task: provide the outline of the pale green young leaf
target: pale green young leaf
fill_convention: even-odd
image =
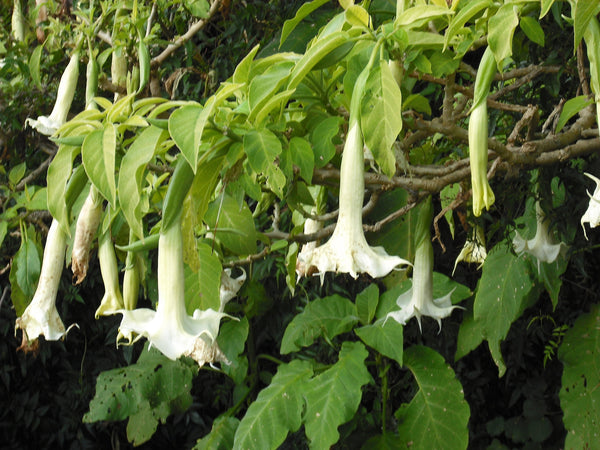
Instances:
[[[218,257],[212,250],[210,246],[204,243],[198,243],[196,252],[197,270],[192,269],[189,265],[186,265],[185,278],[185,290],[186,310],[190,316],[196,309],[205,310],[211,308],[215,311],[219,309],[220,303],[219,294],[222,266]]]
[[[523,31],[529,40],[543,47],[545,44],[545,35],[543,30],[541,26],[538,21],[532,17],[528,16],[523,16],[525,17],[521,17],[519,26]]]
[[[119,200],[121,208],[130,228],[139,239],[143,239],[143,230],[142,221],[143,213],[140,202],[141,198],[143,179],[146,165],[152,158],[159,145],[167,136],[166,131],[154,126],[150,126],[142,131],[136,138],[126,152],[121,162],[118,178],[118,184]]]
[[[250,254],[255,253],[257,248],[256,241],[256,232],[252,214],[245,202],[240,206],[234,198],[226,194],[221,202],[222,197],[218,197],[214,202],[210,203],[205,215],[205,220],[214,236],[218,240],[228,249],[233,253],[239,255]]]
[[[270,165],[267,169],[265,175],[267,175],[267,187],[273,192],[282,200],[284,196],[283,190],[287,182],[285,175],[279,167],[275,165]]]
[[[315,164],[313,151],[309,142],[303,138],[297,137],[293,137],[289,143],[289,147],[293,164],[299,168],[300,175],[307,183],[311,183]]]
[[[357,294],[355,302],[358,316],[362,325],[370,324],[376,312],[379,299],[379,290],[376,284],[370,284],[370,285],[358,294]]]
[[[244,135],[243,140],[244,150],[247,156],[251,168],[257,173],[267,172],[274,162],[276,157],[281,153],[282,149],[281,143],[276,135],[267,129],[260,129],[250,131]]]
[[[555,133],[559,133],[570,119],[577,114],[582,110],[593,103],[593,100],[587,96],[583,95],[568,99],[563,106],[563,107],[556,126]]]
[[[501,6],[495,14],[489,19],[488,26],[488,43],[494,54],[496,61],[498,64],[508,57],[512,56],[512,42],[515,29],[519,22],[519,19],[517,11],[518,7],[512,3],[508,3]]]
[[[313,0],[302,5],[297,11],[295,15],[292,19],[286,20],[282,28],[280,41],[279,46],[280,48],[290,34],[301,21],[310,14],[317,9],[328,2],[328,0]]]
[[[401,367],[403,364],[403,326],[395,320],[391,320],[379,319],[373,324],[368,325],[355,329],[356,333],[365,344],[374,349],[381,354],[396,361]]]
[[[220,416],[213,421],[212,427],[210,433],[198,440],[192,450],[230,450],[233,446],[235,432],[240,422],[237,418],[228,416]]]
[[[255,121],[257,115],[287,81],[291,71],[295,63],[288,61],[282,61],[267,68],[265,72],[253,77],[249,84],[248,93],[248,99],[250,111],[248,119],[251,123]],[[286,92],[293,92],[293,90],[286,90]]]
[[[600,369],[600,305],[594,304],[590,312],[579,317],[571,329],[567,332],[559,349],[558,356],[563,365],[562,386],[559,394],[560,402],[564,416],[563,420],[567,433],[565,448],[574,449],[595,448],[598,443],[598,432],[600,425]]]
[[[452,10],[446,7],[434,5],[417,5],[406,10],[395,19],[394,26],[399,27],[406,27],[411,28],[420,26],[428,21],[455,14]]]
[[[452,19],[445,33],[444,40],[444,49],[446,49],[453,39],[469,20],[471,20],[478,13],[492,4],[492,0],[471,0],[469,3],[459,2],[460,10]]]
[[[303,312],[295,316],[286,328],[282,339],[280,353],[285,354],[300,350],[300,348],[312,345],[317,338],[323,336],[330,339],[342,333],[350,331],[358,321],[356,306],[347,299],[338,295],[335,295],[315,300],[307,304]]]
[[[104,128],[93,131],[87,135],[81,148],[82,158],[82,162],[89,179],[100,193],[111,205],[116,206],[116,190],[115,169],[116,147],[116,133],[115,126],[111,123],[107,123]]]
[[[237,66],[232,77],[232,81],[237,84],[248,83],[249,79],[250,68],[258,51],[260,47],[259,45],[256,45],[244,58]]]
[[[53,218],[58,221],[65,232],[70,233],[69,228],[70,219],[66,199],[67,184],[73,171],[73,162],[75,158],[81,152],[81,147],[61,144],[58,149],[47,171],[47,198],[48,208]]]
[[[574,35],[574,51],[576,50],[592,18],[596,16],[600,10],[600,2],[597,0],[579,0],[574,3],[573,19]]]
[[[390,177],[395,174],[395,158],[392,146],[402,128],[402,97],[400,89],[392,74],[387,62],[382,60],[370,72],[366,84],[364,97],[361,102],[361,109],[360,113],[361,125],[365,143],[383,172]]]
[[[250,449],[276,449],[282,444],[288,433],[297,431],[301,427],[304,402],[304,392],[306,384],[313,372],[310,362],[298,360],[294,360],[287,364],[280,365],[270,384],[259,393],[256,399],[249,407],[236,430],[233,448],[235,450]]]
[[[307,406],[304,421],[306,435],[310,441],[310,447],[314,449],[328,449],[339,440],[339,433],[337,428],[351,419],[355,414],[362,398],[362,387],[370,381],[371,377],[365,365],[368,352],[360,342],[350,342],[346,341],[342,345],[338,361],[324,372],[308,381],[303,393],[306,399]]]
[[[441,355],[429,347],[421,346],[413,346],[404,351],[404,364],[412,373],[419,389],[409,404],[404,404],[396,411],[395,415],[399,421],[398,434],[404,444],[412,443],[411,449],[451,448],[458,450],[467,448],[469,436],[469,431],[467,426],[470,414],[469,406],[464,398],[463,389],[454,372]]]
[[[213,110],[215,102],[215,97],[211,97],[206,103],[205,108],[198,104],[192,104],[184,106],[174,111],[169,118],[168,125],[169,133],[194,171],[195,173],[199,155],[203,132],[209,117]]]
[[[37,46],[32,52],[28,62],[30,75],[36,86],[40,89],[42,89],[40,70],[40,64],[42,52],[44,44]]]
[[[541,6],[539,19],[542,19],[549,11],[552,6],[555,2],[557,0],[541,0]]]
[[[455,230],[453,215],[453,211],[454,210],[448,208],[452,203],[456,198],[460,191],[460,184],[456,183],[444,186],[440,193],[440,200],[442,209],[448,209],[444,215],[449,227],[453,239]]]

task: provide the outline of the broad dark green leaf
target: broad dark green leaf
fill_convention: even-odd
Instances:
[[[303,392],[306,402],[306,412],[304,416],[304,422],[306,435],[310,441],[311,448],[320,449],[328,449],[339,440],[339,433],[337,429],[340,425],[349,421],[356,413],[362,398],[362,387],[370,381],[371,377],[365,365],[368,352],[360,342],[344,342],[337,362],[324,372],[308,381]]]
[[[42,257],[34,226],[27,227],[26,236],[22,237],[20,248],[13,257],[9,275],[9,280],[11,284],[11,298],[17,317],[21,316],[32,299],[36,290],[41,269]]]
[[[196,445],[193,448],[193,450],[230,450],[233,446],[235,432],[240,422],[236,417],[221,416],[214,420],[210,433],[197,441]]]
[[[532,17],[528,16],[525,16],[520,18],[520,27],[528,38],[528,39],[537,44],[543,47],[545,44],[545,35],[543,30],[541,26],[538,21]]]
[[[257,248],[256,239],[256,232],[253,218],[250,210],[245,202],[240,206],[234,198],[223,193],[224,197],[218,197],[214,202],[210,203],[205,215],[205,220],[215,237],[228,249],[235,254],[240,255],[255,253]]]
[[[564,424],[567,430],[565,448],[574,449],[595,448],[598,443],[598,434],[600,427],[600,374],[600,305],[596,304],[592,308],[590,312],[579,317],[571,329],[566,333],[557,355],[563,364],[562,387],[559,395],[561,405],[564,415]]]
[[[304,311],[294,317],[287,327],[281,342],[281,354],[287,354],[299,350],[303,347],[310,346],[320,335],[330,339],[339,334],[350,331],[358,321],[357,313],[355,305],[347,299],[338,295],[316,299],[305,306]]]
[[[404,357],[404,364],[412,373],[415,378],[419,390],[409,404],[402,405],[395,415],[399,421],[398,434],[402,442],[406,445],[411,442],[410,449],[467,449],[469,434],[467,425],[469,420],[470,412],[469,406],[464,398],[463,388],[456,378],[453,370],[445,361],[443,357],[432,349],[424,346],[413,346],[405,350]]]
[[[362,325],[370,324],[376,312],[379,299],[379,290],[376,284],[371,284],[357,295],[355,302],[358,316]]]
[[[240,320],[227,320],[222,323],[217,340],[219,347],[231,364],[222,364],[221,369],[225,374],[232,378],[235,383],[239,385],[243,384],[247,374],[248,366],[247,358],[243,352],[244,351],[249,329],[249,323],[247,317],[244,317]]]
[[[365,344],[374,349],[381,354],[396,361],[401,367],[403,364],[403,326],[393,319],[387,320],[381,319],[372,324],[355,329],[356,333]]]
[[[295,432],[300,428],[302,421],[302,413],[304,405],[304,392],[306,384],[313,372],[311,365],[308,361],[294,360],[287,364],[280,365],[270,384],[259,393],[256,399],[249,407],[236,430],[233,450],[252,449],[275,449],[279,447],[289,432]]]

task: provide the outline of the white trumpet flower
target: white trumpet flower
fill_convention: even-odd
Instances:
[[[245,281],[247,276],[245,270],[241,268],[242,274],[236,278],[231,277],[231,268],[227,268],[223,270],[221,276],[220,293],[220,303],[219,312],[223,312],[226,304],[232,299],[236,296],[242,285]]]
[[[65,123],[73,100],[77,84],[79,73],[79,54],[76,50],[73,54],[61,78],[59,85],[55,104],[50,116],[40,116],[35,120],[30,118],[26,119],[26,123],[44,135],[51,136]]]
[[[96,319],[102,316],[112,315],[117,313],[124,309],[124,303],[119,284],[119,276],[118,265],[113,244],[110,237],[110,233],[106,232],[99,238],[98,257],[105,292],[100,304],[95,314]]]
[[[581,219],[581,225],[584,232],[584,236],[588,239],[584,223],[589,223],[591,228],[597,227],[600,223],[600,179],[588,173],[583,173],[597,183],[593,196],[587,190],[587,193],[590,198],[589,204],[587,209]]]
[[[472,237],[467,239],[462,249],[455,262],[452,274],[453,276],[458,263],[462,261],[469,263],[474,263],[478,264],[477,269],[481,269],[487,256],[487,251],[485,245],[485,240],[482,228],[477,226]]]
[[[538,273],[540,270],[540,262],[551,263],[555,261],[559,255],[566,253],[567,245],[563,242],[556,244],[554,240],[551,236],[548,229],[548,223],[538,202],[536,202],[536,216],[537,226],[536,233],[533,239],[525,240],[517,231],[513,241],[513,246],[516,253],[520,255],[526,253],[536,258],[538,262]]]
[[[44,250],[41,272],[36,291],[32,300],[21,316],[16,319],[15,330],[23,329],[23,343],[21,347],[26,351],[32,348],[36,339],[42,334],[46,340],[58,340],[64,336],[72,326],[66,329],[58,313],[55,303],[64,264],[65,253],[67,244],[67,237],[57,221],[53,220],[49,230]]]
[[[334,232],[328,242],[308,252],[298,255],[300,266],[304,268],[306,274],[314,265],[323,282],[324,273],[330,271],[338,273],[349,273],[352,277],[357,278],[358,274],[365,272],[374,277],[383,277],[400,265],[410,265],[409,262],[397,256],[391,256],[387,254],[383,247],[372,247],[367,243],[362,226],[362,206],[364,195],[364,163],[362,134],[358,120],[351,120],[343,152],[340,173],[339,214]]]

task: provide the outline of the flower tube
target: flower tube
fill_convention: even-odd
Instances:
[[[63,337],[68,331],[65,327],[58,313],[55,303],[64,264],[65,253],[67,244],[67,237],[57,221],[53,220],[49,230],[44,250],[41,272],[36,291],[32,300],[21,316],[16,319],[15,330],[23,329],[23,343],[20,348],[28,351],[35,347],[35,342],[40,335],[44,336],[46,340],[57,340]]]
[[[183,239],[181,227],[182,204],[193,179],[193,171],[184,158],[180,157],[168,189],[163,210],[163,220],[158,245],[158,303],[156,311],[145,308],[139,308],[131,311],[119,310],[123,317],[119,330],[119,338],[126,338],[131,344],[133,333],[138,335],[134,341],[143,336],[149,340],[151,346],[155,347],[170,359],[176,359],[181,356],[190,356],[201,366],[206,363],[221,362],[229,363],[219,348],[216,341],[220,325],[220,320],[228,314],[210,309],[203,311],[196,309],[191,317],[186,311],[184,286]]]
[[[441,319],[449,316],[453,310],[460,306],[453,306],[451,302],[452,291],[440,298],[433,299],[433,247],[431,242],[430,227],[433,210],[430,197],[423,206],[419,216],[419,221],[417,225],[417,240],[412,282],[411,288],[399,296],[396,303],[401,309],[388,313],[385,320],[392,318],[404,326],[413,316],[417,319],[421,332],[421,317],[426,316],[434,318],[437,322],[441,331]]]
[[[596,177],[588,173],[583,173],[587,176],[596,182],[596,187],[593,195],[591,195],[588,190],[587,193],[590,198],[589,204],[587,209],[581,219],[581,225],[583,229],[585,238],[588,239],[585,228],[584,224],[585,222],[589,223],[591,228],[597,227],[600,223],[600,180]]]
[[[102,216],[102,199],[97,190],[92,186],[79,214],[76,225],[75,234],[71,259],[71,267],[73,274],[74,285],[80,284],[86,277],[89,261],[90,249]]]
[[[362,207],[364,195],[364,165],[363,138],[358,115],[360,108],[360,103],[369,71],[368,65],[359,76],[354,87],[350,114],[349,127],[343,151],[340,172],[339,212],[335,229],[329,241],[307,253],[298,255],[300,265],[306,273],[314,266],[323,281],[324,273],[330,271],[338,273],[349,273],[352,277],[357,278],[358,274],[365,272],[374,277],[383,277],[399,265],[410,265],[409,262],[397,256],[389,256],[383,247],[372,247],[367,243],[362,226]]]
[[[526,253],[536,258],[538,262],[538,273],[540,270],[540,262],[551,263],[555,261],[560,254],[564,254],[567,248],[566,244],[563,241],[556,245],[554,240],[550,235],[548,228],[548,222],[540,205],[536,201],[536,218],[537,224],[536,233],[533,239],[525,240],[517,231],[513,241],[513,246],[516,253],[520,255]]]
[[[55,104],[50,116],[40,116],[36,121],[30,118],[26,119],[26,123],[41,133],[49,136],[54,134],[66,121],[76,89],[79,72],[79,52],[75,50],[61,78],[59,85]]]
[[[495,201],[495,197],[487,178],[488,148],[488,130],[487,97],[493,77],[496,71],[496,63],[492,50],[488,47],[484,53],[476,77],[474,89],[474,100],[468,127],[469,157],[471,172],[472,190],[473,212],[475,216],[480,216],[484,207],[489,210]]]
[[[118,266],[113,244],[110,236],[110,232],[106,231],[99,239],[98,252],[98,256],[105,292],[100,304],[95,314],[96,320],[100,316],[111,315],[121,311],[124,307],[124,303],[119,284],[119,275]]]

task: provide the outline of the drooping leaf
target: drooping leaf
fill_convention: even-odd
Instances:
[[[366,85],[364,98],[361,102],[361,123],[365,144],[371,151],[375,160],[386,175],[391,176],[395,173],[395,158],[392,146],[402,128],[402,117],[401,113],[402,97],[400,89],[392,74],[387,62],[382,60],[369,74]]]
[[[590,312],[579,317],[573,326],[565,335],[557,355],[563,364],[562,386],[559,395],[564,417],[563,419],[567,434],[564,448],[574,449],[595,448],[598,443],[598,431],[600,427],[600,372],[600,305],[596,304],[592,308]]]
[[[138,239],[142,239],[144,234],[142,224],[141,197],[143,176],[146,165],[152,158],[160,142],[165,139],[167,135],[166,131],[154,126],[150,126],[140,133],[136,138],[125,154],[121,162],[118,181],[119,200],[121,208],[130,227]]]
[[[17,316],[20,317],[32,299],[35,293],[41,269],[41,249],[37,241],[34,226],[29,226],[26,231],[26,236],[23,235],[19,249],[13,257],[9,275],[9,280],[11,284],[11,298]]]
[[[294,317],[285,330],[282,340],[280,352],[286,354],[296,351],[303,347],[310,346],[320,335],[330,339],[342,333],[350,331],[358,321],[356,306],[347,299],[338,295],[316,299],[305,306],[304,311]]]
[[[200,104],[192,104],[181,107],[175,110],[170,116],[168,120],[168,128],[171,136],[192,168],[195,174],[197,165],[204,129],[215,104],[215,97],[211,97],[203,108]]]
[[[289,363],[280,365],[270,384],[259,393],[256,399],[249,407],[236,430],[233,448],[235,450],[250,449],[275,449],[279,447],[289,432],[295,432],[300,428],[302,421],[302,413],[304,405],[304,399],[303,395],[307,381],[312,375],[313,371],[311,365],[308,361],[294,360]]]
[[[488,38],[489,45],[493,52],[497,63],[512,55],[512,42],[515,29],[519,22],[519,18],[516,10],[517,6],[511,2],[507,4],[502,5],[494,15],[490,17],[488,24],[489,31]]]
[[[529,16],[525,16],[520,18],[520,27],[528,38],[528,39],[537,44],[543,47],[545,44],[545,37],[544,32],[538,20],[537,20]]]
[[[559,133],[569,120],[570,119],[577,114],[582,110],[588,106],[593,103],[593,99],[591,99],[587,96],[581,95],[568,100],[564,104],[556,126],[555,133]]]
[[[313,378],[307,383],[304,392],[307,406],[304,421],[306,435],[310,441],[311,448],[328,449],[339,440],[339,435],[337,428],[351,419],[356,412],[362,398],[362,392],[361,388],[371,380],[371,376],[366,368],[365,363],[368,353],[364,346],[359,342],[344,342],[337,362],[324,372]]]
[[[573,21],[574,33],[574,50],[575,52],[586,30],[591,19],[597,15],[600,10],[600,3],[594,0],[589,1],[579,0],[574,3]]]
[[[280,88],[285,84],[294,65],[294,62],[283,61],[269,67],[265,72],[254,77],[250,83],[248,91],[248,100],[250,111],[248,119],[251,123],[259,124],[257,117],[260,113],[263,117],[267,114],[261,111],[266,107],[267,103],[272,102]],[[294,90],[284,90],[290,95]],[[269,110],[275,107],[271,105]]]
[[[224,197],[218,197],[214,202],[210,203],[205,215],[205,220],[215,236],[225,247],[235,254],[239,255],[255,253],[257,248],[256,241],[256,232],[253,218],[250,210],[245,202],[240,206],[234,198],[223,193]]]
[[[376,312],[379,299],[379,290],[376,284],[371,284],[357,295],[355,302],[358,316],[362,325],[370,324]]]
[[[210,433],[198,440],[192,450],[230,450],[233,446],[235,432],[240,422],[236,417],[221,416],[214,420]]]
[[[101,129],[93,131],[87,135],[81,148],[82,162],[89,179],[105,199],[114,207],[116,207],[116,181],[115,176],[116,146],[116,128],[114,124],[108,123]]]
[[[61,144],[58,149],[51,164],[48,168],[47,175],[47,198],[48,208],[53,218],[58,221],[65,232],[70,232],[69,227],[70,220],[66,200],[66,196],[67,184],[73,171],[73,162],[75,158],[81,151],[81,147]]]
[[[195,270],[186,265],[185,279],[186,309],[191,316],[196,309],[205,310],[211,308],[218,311],[220,305],[219,296],[220,283],[222,268],[221,262],[218,257],[206,243],[198,243],[195,253],[197,264],[197,270]]]
[[[36,85],[41,91],[42,88],[41,78],[40,71],[40,64],[42,52],[44,44],[37,46],[31,53],[29,60],[29,71],[32,79]]]
[[[356,333],[364,343],[383,355],[396,361],[401,367],[403,364],[403,326],[395,320],[389,320],[381,319],[372,324],[355,329]]]
[[[409,404],[402,405],[395,414],[400,423],[398,430],[399,437],[404,445],[411,443],[410,449],[427,449],[440,448],[467,449],[469,434],[467,426],[470,414],[469,406],[464,398],[463,388],[456,378],[453,370],[445,361],[443,357],[432,349],[424,346],[413,346],[404,351],[404,364],[412,373],[415,378],[419,390]]]

